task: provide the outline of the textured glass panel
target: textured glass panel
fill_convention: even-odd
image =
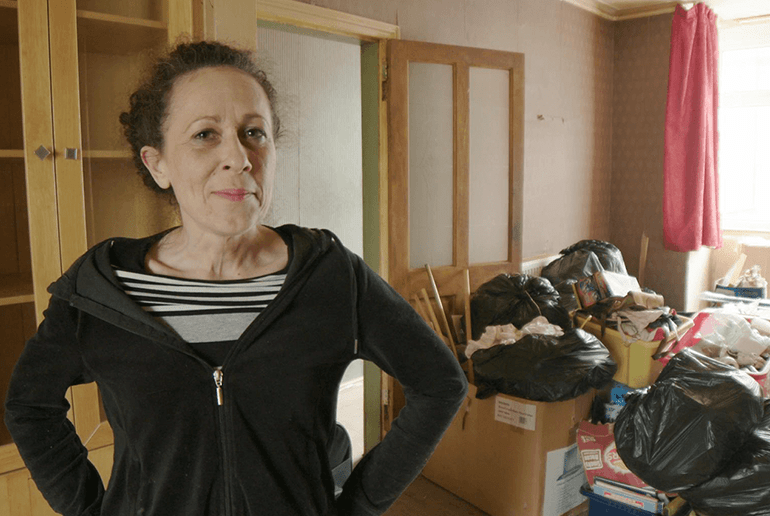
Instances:
[[[410,267],[415,268],[428,264],[435,266],[452,265],[453,221],[453,72],[451,65],[419,63],[409,63],[409,185]]]
[[[508,260],[509,238],[509,200],[510,186],[509,163],[509,90],[509,72],[505,70],[470,68],[470,138],[469,245],[469,263],[482,263]]]

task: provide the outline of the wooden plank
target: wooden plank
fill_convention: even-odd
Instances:
[[[291,0],[258,0],[257,5],[257,19],[262,20],[293,25],[293,26],[348,36],[367,41],[375,41],[400,37],[400,30],[398,26],[330,9]]]
[[[74,2],[52,2],[49,7],[49,33],[53,52],[51,62],[51,75],[55,147],[56,176],[60,233],[60,246],[62,269],[66,270],[79,256],[87,250],[84,193],[80,107],[80,90],[78,62],[77,29],[77,19]],[[65,159],[65,152],[67,148],[75,149],[78,154],[77,159]]]
[[[85,149],[83,153],[84,159],[130,159],[134,156],[130,150],[103,150]]]
[[[25,151],[26,183],[35,303],[39,323],[42,319],[42,312],[47,305],[49,295],[46,291],[47,286],[59,277],[61,273],[57,211],[57,204],[54,175],[54,161],[50,155],[41,161],[33,152],[41,145],[53,151],[53,136],[48,35],[48,6],[46,0],[26,0],[19,4],[18,13],[20,41],[20,58]]]
[[[524,165],[524,54],[515,54],[509,71],[511,95],[510,110],[509,150],[510,154],[510,195],[509,202],[510,218],[509,223],[510,233],[509,262],[516,265],[516,270],[520,270],[522,250],[523,196]]]
[[[407,47],[402,41],[392,40],[388,42],[388,88],[387,92],[388,104],[388,176],[388,281],[398,293],[406,297],[411,292],[420,290],[407,289],[407,272],[409,268],[409,215],[408,210],[409,188],[409,130],[408,107],[408,60],[406,56]]]
[[[469,263],[469,203],[470,181],[470,103],[469,99],[470,91],[470,75],[469,66],[464,63],[455,63],[454,68],[454,140],[453,217],[453,264],[459,267],[467,267]]]
[[[182,34],[192,35],[194,31],[193,22],[193,3],[189,0],[167,0],[167,39],[169,44],[173,44]]]
[[[27,491],[29,494],[31,508],[29,512],[25,513],[25,516],[55,516],[58,514],[52,510],[48,503],[44,498],[31,478],[28,479],[27,486]]]
[[[14,472],[0,476],[0,514],[11,516],[29,516],[31,508],[30,500],[29,481],[29,473],[25,470]]]
[[[378,274],[387,281],[389,276],[389,261],[388,244],[389,240],[388,219],[389,207],[388,203],[389,179],[388,156],[388,124],[387,79],[386,75],[387,65],[387,40],[380,40],[378,44],[379,50],[379,68],[378,72],[379,94],[380,101],[379,106],[379,214],[380,261]]]
[[[24,151],[19,149],[0,149],[0,158],[24,158]]]
[[[0,447],[0,474],[21,470],[25,467],[17,448],[15,444],[6,444],[1,446]]]

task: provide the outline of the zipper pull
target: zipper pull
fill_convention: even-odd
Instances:
[[[215,383],[216,391],[217,402],[218,406],[223,406],[223,394],[222,389],[223,377],[223,373],[221,368],[217,368],[213,373],[213,378]]]

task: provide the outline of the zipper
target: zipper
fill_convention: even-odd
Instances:
[[[227,437],[224,407],[223,386],[224,373],[221,367],[216,367],[212,374],[215,388],[217,407],[218,405],[217,415],[219,426],[220,447],[222,456],[222,462],[224,486],[224,516],[230,516],[232,513],[231,501],[230,462],[228,458]]]
[[[217,403],[218,407],[223,405],[223,391],[222,387],[223,379],[223,374],[222,369],[223,368],[219,367],[214,370],[213,374],[213,378],[215,383],[216,395]]]

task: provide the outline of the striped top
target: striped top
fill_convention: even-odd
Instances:
[[[252,279],[223,281],[194,280],[134,272],[115,267],[114,271],[117,279],[126,294],[146,311],[162,321],[172,329],[184,340],[191,344],[234,342],[278,294],[286,278],[285,270]]]

